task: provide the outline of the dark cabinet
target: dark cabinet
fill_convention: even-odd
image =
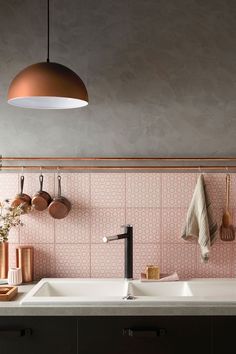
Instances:
[[[236,354],[235,343],[236,316],[153,316],[131,317],[127,316],[79,317],[6,317],[0,317],[0,354],[120,354],[124,353],[131,354],[220,354]]]
[[[78,318],[78,354],[119,354],[123,353],[136,354],[186,354],[200,354],[207,354],[211,353],[210,328],[210,319],[206,317],[168,317],[108,317]]]
[[[77,331],[76,327],[77,325],[76,318],[64,317],[0,317],[0,353],[5,354],[77,354]]]
[[[212,329],[212,337],[213,335],[212,346],[213,350],[212,351],[213,354],[235,354],[236,352],[235,336],[236,330],[236,317],[234,316],[224,316],[222,317],[218,316],[216,317],[211,317]]]

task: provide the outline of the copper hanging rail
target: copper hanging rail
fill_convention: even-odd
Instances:
[[[226,171],[226,168],[229,172],[236,170],[236,166],[200,166],[202,167],[194,166],[73,166],[55,166],[57,165],[51,166],[41,166],[4,166],[0,167],[0,170],[22,170],[22,167],[25,170],[61,170],[59,171],[66,170],[122,170],[145,170],[174,171],[172,170],[181,171],[201,171],[203,172],[207,170],[212,171],[218,171],[222,170]]]
[[[4,161],[146,161],[166,161],[179,162],[183,161],[196,162],[203,162],[208,161],[208,162],[212,161],[213,162],[217,161],[222,162],[236,162],[236,157],[2,157],[1,160]]]
[[[224,170],[228,168],[232,171],[236,170],[236,157],[0,157],[2,164],[6,161],[6,165],[1,165],[0,169],[8,171],[13,170],[19,170],[23,168],[26,170],[37,170],[41,169],[50,171],[59,169],[61,170],[76,171],[108,170],[136,170],[179,171],[195,171],[199,170],[218,171]],[[110,162],[117,162],[117,164],[103,165],[98,163],[103,161]],[[130,162],[139,162],[142,164],[133,164],[119,165],[120,162]],[[153,161],[160,164],[152,165],[145,164],[145,162]],[[47,165],[46,161],[54,161],[55,165]],[[85,161],[90,162],[93,160],[94,164],[83,165]],[[67,165],[65,164],[70,161],[74,161],[75,165]],[[33,161],[41,163],[37,165],[29,165]],[[18,165],[11,165],[11,162],[18,162]],[[185,165],[188,161],[192,165]],[[164,163],[169,163],[168,165]]]

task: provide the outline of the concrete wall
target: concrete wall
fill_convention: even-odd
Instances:
[[[219,156],[236,154],[236,17],[236,1],[230,0],[53,0],[51,59],[67,65],[77,72],[86,83],[90,99],[88,108],[65,111],[48,111],[30,110],[11,107],[6,102],[7,89],[11,80],[19,70],[35,62],[44,61],[46,54],[46,0],[0,0],[0,153],[4,155],[24,156],[57,155],[109,155],[113,156],[162,155],[176,156],[185,155],[214,155]]]

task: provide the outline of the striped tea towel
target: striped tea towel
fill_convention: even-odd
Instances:
[[[192,200],[187,213],[186,222],[183,233],[181,237],[185,240],[197,238],[200,246],[202,260],[207,263],[209,256],[210,248],[214,242],[216,238],[217,232],[218,227],[216,222],[214,222],[212,212],[211,204],[208,197],[206,190],[205,183],[203,175],[200,175],[197,182],[195,190],[193,195]]]

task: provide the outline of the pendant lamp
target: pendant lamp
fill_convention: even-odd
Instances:
[[[50,42],[49,9],[49,0],[47,0],[47,58],[46,62],[42,62],[31,65],[22,70],[12,81],[9,87],[8,94],[8,103],[14,106],[26,108],[41,109],[65,109],[82,107],[88,105],[88,95],[87,90],[83,82],[77,74],[66,66],[54,62],[50,62],[49,57]]]

